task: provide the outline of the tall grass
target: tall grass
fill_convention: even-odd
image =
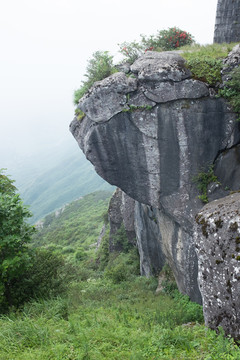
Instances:
[[[0,360],[28,360],[32,359],[37,360],[64,360],[91,359],[95,360],[106,359],[130,359],[134,360],[147,359],[190,359],[221,360],[240,359],[240,351],[232,341],[224,337],[222,333],[218,336],[215,332],[206,329],[202,323],[202,314],[200,306],[189,301],[187,297],[175,293],[175,298],[163,293],[156,295],[154,290],[156,285],[156,280],[137,277],[132,280],[115,284],[108,279],[92,278],[82,282],[72,284],[68,297],[60,297],[46,301],[37,301],[26,304],[21,313],[11,313],[0,318]]]

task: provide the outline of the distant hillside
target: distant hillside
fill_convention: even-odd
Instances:
[[[30,186],[23,191],[23,198],[25,203],[31,205],[31,210],[34,214],[31,222],[35,222],[47,214],[80,197],[95,191],[98,190],[110,190],[112,187],[96,174],[91,163],[87,162],[83,155],[79,152],[80,157],[70,157],[65,159],[52,169],[40,175],[34,180]]]
[[[16,185],[25,204],[29,205],[32,213],[31,223],[35,223],[46,215],[52,212],[66,204],[85,195],[98,190],[106,190],[113,191],[114,188],[97,175],[92,165],[85,157],[73,139],[69,140],[51,147],[41,149],[38,154],[32,154],[25,158],[18,159],[18,161],[8,167],[7,173],[11,175],[12,178],[16,180]]]
[[[112,193],[107,191],[99,191],[86,195],[81,199],[74,201],[59,211],[49,214],[39,223],[37,232],[33,237],[33,242],[35,246],[42,246],[65,253],[73,253],[81,248],[84,252],[91,249],[91,245],[97,242],[100,232],[104,223],[104,214],[106,214]]]

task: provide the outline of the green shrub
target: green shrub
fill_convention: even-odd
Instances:
[[[99,267],[99,270],[105,270],[103,269],[107,266],[109,259],[110,252],[109,251],[109,230],[108,228],[105,234],[102,239],[99,250],[97,252],[97,260],[96,260]]]
[[[78,248],[75,252],[75,258],[77,261],[81,261],[87,258],[87,254],[83,248]]]
[[[192,74],[193,78],[206,82],[212,86],[220,85],[218,84],[221,83],[221,71],[223,67],[222,61],[228,54],[233,48],[234,44],[217,44],[202,46],[196,44],[190,48],[186,47],[184,49],[184,53],[180,54],[187,60],[186,65],[190,70]]]
[[[14,195],[17,189],[16,188],[13,184],[15,181],[11,179],[6,175],[3,172],[7,169],[0,169],[0,192],[1,194],[5,194]]]
[[[197,187],[200,193],[200,194],[198,197],[198,198],[203,201],[201,202],[208,203],[208,198],[207,193],[208,189],[208,185],[213,182],[220,184],[218,180],[216,175],[214,173],[214,166],[212,165],[210,166],[209,166],[207,171],[205,172],[200,172],[193,178],[193,182],[197,184]]]
[[[159,46],[165,50],[173,50],[183,46],[192,44],[194,40],[193,41],[193,37],[191,34],[176,27],[172,27],[174,28],[170,28],[167,30],[163,30],[159,31],[158,37],[159,41]]]
[[[139,57],[144,53],[144,47],[142,44],[135,41],[131,42],[124,42],[120,44],[118,44],[119,48],[119,51],[130,64],[131,64]]]
[[[219,90],[219,95],[220,95],[226,98],[232,106],[234,111],[238,114],[240,114],[240,67],[236,67],[233,71],[229,73],[229,80],[224,84],[224,88]]]
[[[26,219],[32,216],[28,209],[28,208],[23,205],[19,195],[20,194],[16,194],[16,188],[12,185],[13,181],[11,180],[0,171],[0,311],[5,311],[9,306],[14,306],[16,301],[18,301],[17,295],[12,291],[11,284],[15,283],[21,276],[22,278],[29,267],[30,259],[28,248],[28,244],[35,229],[27,223]]]
[[[171,296],[173,294],[174,294],[177,289],[178,289],[177,286],[173,272],[169,265],[169,264],[166,263],[162,269],[159,275],[159,276],[163,278],[163,280],[161,284],[163,288],[163,292]]]
[[[70,246],[66,246],[62,248],[62,254],[68,254],[75,253],[75,251],[74,247]]]
[[[97,52],[93,53],[92,57],[88,62],[85,75],[86,80],[81,82],[82,83],[81,87],[74,92],[74,104],[77,105],[79,101],[79,100],[89,89],[94,83],[94,82],[99,81],[103,79],[116,72],[117,71],[115,67],[113,65],[113,56],[109,55],[110,54],[106,51],[103,52],[99,51],[95,51]]]
[[[135,275],[139,275],[139,256],[136,249],[133,249],[127,253],[112,253],[109,260],[108,264],[105,269],[104,272],[104,277],[108,279],[112,280],[112,282],[116,284],[130,279],[131,277]]]
[[[74,269],[66,264],[61,256],[47,250],[30,249],[29,245],[31,241],[31,237],[35,229],[24,220],[32,215],[29,211],[22,203],[11,180],[4,175],[0,173],[0,269],[0,312],[6,312],[11,307],[17,308],[30,299],[54,296],[64,292],[67,288],[68,280],[72,278],[74,273]],[[74,250],[69,247],[64,250],[74,252]]]
[[[173,300],[174,300],[174,306],[164,311],[156,312],[156,321],[160,324],[164,326],[165,328],[169,328],[174,329],[176,326],[188,323],[193,322],[203,323],[204,321],[202,306],[193,302],[191,302],[188,296],[181,294],[175,289]],[[172,295],[173,297],[173,292]]]
[[[192,74],[193,78],[207,83],[212,86],[216,86],[217,84],[221,82],[221,71],[223,64],[222,65],[222,60],[212,58],[209,56],[196,56],[196,54],[193,55],[195,56],[189,57],[189,58],[187,62],[187,66],[190,70]]]
[[[122,223],[120,227],[113,236],[113,242],[114,248],[118,249],[126,253],[131,249],[133,248],[132,242],[131,244],[129,241],[123,223]]]
[[[77,273],[74,267],[66,263],[65,262],[62,256],[43,249],[35,249],[28,252],[28,267],[25,267],[23,272],[20,273],[13,278],[8,283],[8,297],[11,298],[11,303],[7,303],[2,302],[1,307],[1,311],[4,312],[8,310],[10,306],[16,308],[18,308],[31,299],[45,299],[65,293],[71,280],[77,277]]]
[[[44,246],[41,247],[51,252],[62,253],[62,251],[63,247],[61,245],[57,245],[53,243],[50,243]],[[36,247],[36,246],[32,244],[31,243],[32,247]]]
[[[77,118],[77,120],[81,122],[84,117],[85,117],[85,113],[79,109],[77,109],[79,108],[75,109],[75,114]],[[80,99],[84,94],[85,93],[81,94],[81,92],[79,92],[78,94],[77,92],[76,98]],[[78,100],[77,101],[78,103]]]
[[[175,50],[183,46],[188,45],[193,43],[193,38],[191,34],[176,27],[174,27],[167,30],[162,30],[157,33],[157,35],[152,35],[148,37],[144,35],[141,35],[141,40],[139,43],[135,41],[129,43],[125,42],[120,44],[118,44],[120,48],[120,52],[126,59],[129,63],[133,63],[137,58],[147,51],[160,51]]]

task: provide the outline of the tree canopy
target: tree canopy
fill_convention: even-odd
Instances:
[[[17,278],[21,276],[26,269],[28,262],[28,257],[29,257],[27,244],[28,244],[34,231],[34,227],[25,222],[27,218],[31,217],[31,214],[27,207],[23,205],[19,194],[16,193],[17,189],[13,184],[14,181],[4,174],[2,169],[0,171],[0,303],[3,306],[9,306],[13,305],[13,301],[10,289],[11,283],[16,281]]]

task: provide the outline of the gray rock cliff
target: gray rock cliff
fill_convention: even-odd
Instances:
[[[136,238],[134,222],[134,215],[135,201],[118,188],[113,195],[110,202],[108,211],[108,215],[110,226],[109,249],[111,251],[122,251],[120,244],[116,244],[114,240],[114,236],[119,229],[123,225],[125,229],[127,238],[129,243],[136,245]]]
[[[201,171],[205,171],[216,161],[222,178],[228,176],[229,169],[223,168],[224,154],[235,150],[240,141],[239,124],[235,121],[236,116],[223,98],[211,98],[207,84],[191,79],[191,74],[185,67],[183,58],[175,52],[156,53],[148,52],[134,63],[128,76],[124,73],[117,73],[109,78],[95,84],[86,96],[79,102],[79,108],[87,114],[81,122],[74,119],[70,126],[70,130],[88,159],[93,163],[98,174],[110,183],[117,186],[131,198],[135,200],[135,228],[141,264],[141,273],[147,275],[159,272],[167,260],[173,270],[179,289],[194,301],[202,302],[197,282],[198,264],[193,237],[194,231],[195,215],[201,209],[203,204],[198,198],[198,191],[192,179]],[[211,200],[226,195],[227,191],[222,187],[211,192]],[[230,181],[237,183],[237,172]]]
[[[240,194],[238,193],[210,202],[196,215],[195,240],[198,257],[199,271],[199,284],[203,299],[203,306],[205,322],[207,326],[217,330],[220,325],[226,333],[231,335],[235,340],[240,340],[240,241]]]
[[[240,0],[218,0],[216,17],[215,26],[214,38],[214,42],[221,43],[225,42],[227,43],[240,41]]]

